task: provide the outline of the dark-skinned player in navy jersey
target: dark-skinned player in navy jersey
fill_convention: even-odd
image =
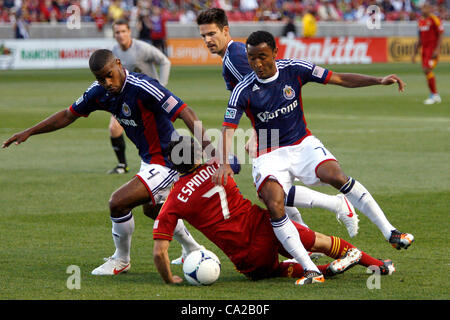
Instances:
[[[246,48],[244,43],[235,41],[231,38],[229,25],[225,11],[219,8],[210,8],[199,13],[196,20],[200,34],[210,52],[219,55],[222,59],[222,75],[226,85],[227,90],[232,91],[237,84],[244,79],[246,75],[252,72],[251,68],[248,61]],[[344,194],[330,195],[319,192],[303,186],[298,186],[300,196],[295,206],[305,208],[321,208],[335,213],[338,220],[344,223],[351,238],[358,233],[358,218],[353,207],[345,198]],[[285,209],[287,214],[290,219],[306,226],[297,208],[286,206]],[[246,144],[245,147],[253,159],[256,155],[255,131],[252,136]]]
[[[232,139],[242,114],[246,113],[257,133],[258,147],[258,156],[253,163],[253,177],[258,194],[269,210],[274,233],[283,246],[307,271],[308,277],[320,277],[321,273],[312,262],[302,244],[294,225],[285,214],[285,202],[290,205],[295,205],[297,197],[301,197],[293,183],[293,179],[298,178],[306,185],[313,185],[321,183],[329,184],[339,190],[356,208],[367,216],[381,231],[388,242],[397,249],[408,248],[414,240],[413,234],[402,233],[389,223],[383,212],[367,189],[356,180],[345,175],[336,159],[308,129],[306,125],[301,97],[301,87],[309,82],[328,83],[352,88],[376,85],[388,85],[397,84],[400,92],[404,90],[404,82],[394,74],[381,78],[358,74],[336,73],[306,61],[286,59],[276,61],[277,51],[274,35],[264,31],[257,31],[250,35],[246,42],[248,61],[254,72],[247,75],[233,90],[224,119],[222,141],[218,144],[223,147],[219,152],[221,166],[214,174],[213,181],[218,185],[226,185],[228,176],[233,176],[227,157],[229,153]]]
[[[178,136],[171,123],[180,117],[191,132],[202,132],[202,146],[204,150],[210,146],[209,153],[213,153],[213,149],[195,112],[180,99],[154,79],[142,74],[128,72],[110,50],[102,49],[94,52],[89,61],[90,68],[97,80],[68,108],[62,110],[33,126],[12,136],[3,143],[3,149],[13,143],[19,144],[27,140],[30,136],[54,131],[66,127],[81,117],[86,117],[92,112],[100,110],[112,113],[123,127],[128,137],[137,147],[141,160],[141,170],[128,182],[115,191],[111,196],[109,203],[113,239],[116,250],[112,256],[105,259],[105,263],[92,271],[93,275],[114,275],[126,272],[130,269],[130,252],[134,221],[132,209],[139,205],[143,205],[144,213],[154,219],[168,194],[177,174],[168,160],[167,146],[170,141]],[[174,236],[182,245],[186,254],[201,247],[191,236],[180,219]]]
[[[301,265],[295,262],[279,262],[279,254],[291,258],[285,251],[273,232],[268,211],[252,203],[243,197],[233,178],[229,178],[227,184],[223,186],[213,184],[211,177],[218,168],[217,164],[201,164],[201,153],[195,151],[199,149],[192,137],[181,137],[169,143],[169,156],[180,175],[155,221],[153,233],[154,243],[153,255],[156,268],[166,283],[178,283],[182,281],[181,277],[172,274],[168,256],[168,251],[175,227],[180,219],[184,219],[201,232],[224,252],[238,270],[252,280],[275,277],[288,277],[299,278],[295,283],[299,285],[324,282],[324,277],[307,278]],[[317,266],[325,277],[341,273],[356,265],[378,267],[381,275],[389,275],[396,270],[391,260],[378,260],[359,250],[346,241],[338,237],[322,235],[294,222],[292,222],[299,233],[303,244],[308,250],[321,252],[334,259],[330,264]]]

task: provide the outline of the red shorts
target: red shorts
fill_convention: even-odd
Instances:
[[[438,60],[438,58],[432,58],[434,48],[422,48],[422,67],[425,68],[434,69],[437,64]]]
[[[273,229],[270,223],[261,223],[252,241],[251,250],[248,251],[247,257],[240,259],[239,263],[235,263],[237,269],[251,279],[255,280],[277,276],[277,274],[279,263],[279,254],[280,254],[288,258],[293,258],[285,250],[274,234]],[[293,222],[299,232],[301,240],[306,250],[309,251],[314,244],[315,240],[315,232],[295,222]]]

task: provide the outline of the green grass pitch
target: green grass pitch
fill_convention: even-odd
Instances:
[[[136,225],[132,243],[132,268],[128,274],[115,277],[95,277],[89,273],[114,251],[107,205],[110,194],[131,178],[132,174],[116,176],[106,174],[115,164],[115,157],[111,148],[107,130],[109,114],[97,112],[57,132],[32,137],[23,144],[0,150],[0,242],[1,246],[0,273],[0,299],[54,299],[58,300],[85,299],[148,299],[152,300],[197,299],[211,300],[246,299],[256,300],[351,299],[371,300],[400,299],[449,299],[449,276],[450,138],[450,65],[442,63],[436,68],[437,82],[443,101],[440,105],[425,106],[421,103],[429,94],[419,65],[405,64],[329,66],[334,71],[363,73],[381,76],[396,72],[407,84],[406,92],[400,94],[395,86],[348,89],[329,85],[307,84],[303,90],[304,109],[309,128],[339,160],[345,172],[363,183],[375,197],[393,225],[416,236],[416,242],[409,250],[396,251],[386,242],[379,231],[364,215],[360,214],[360,232],[356,238],[349,239],[344,227],[337,223],[334,214],[318,209],[301,209],[304,220],[312,229],[326,234],[340,236],[375,257],[394,260],[397,270],[392,276],[381,278],[379,289],[369,289],[366,269],[359,266],[320,285],[296,287],[293,279],[281,278],[251,282],[235,271],[230,261],[202,235],[188,225],[196,239],[217,254],[222,262],[222,273],[217,283],[208,287],[193,287],[186,283],[175,286],[164,284],[152,262],[152,221],[144,216],[140,207],[134,210]],[[32,125],[75,101],[94,79],[88,70],[56,70],[52,71],[1,71],[0,76],[0,140],[4,141],[12,134]],[[220,128],[228,96],[221,75],[220,67],[174,67],[171,74],[169,88],[195,110],[207,128]],[[251,166],[247,163],[236,179],[244,195],[253,201],[257,201],[251,178]],[[68,290],[66,269],[73,264],[81,269],[81,289]],[[140,164],[135,147],[127,140],[127,154],[132,172],[136,172]],[[178,257],[181,251],[179,244],[174,242],[169,250],[171,258]],[[337,193],[330,187],[316,187],[320,191],[331,194]],[[173,266],[173,273],[182,275],[181,266]],[[246,118],[241,121],[241,128],[250,128]],[[328,263],[329,258],[322,258],[319,262]],[[181,120],[175,126],[185,128]]]

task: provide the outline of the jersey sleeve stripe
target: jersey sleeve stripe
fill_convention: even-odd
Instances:
[[[224,62],[226,66],[230,71],[236,78],[239,82],[240,81],[243,79],[243,75],[237,70],[229,58],[230,57],[226,57],[224,61]]]
[[[160,101],[164,98],[164,93],[154,86],[147,81],[145,80],[139,79],[131,75],[130,74],[128,78],[127,79],[128,82],[132,84],[140,87],[144,89],[151,94]]]
[[[255,78],[255,74],[253,73],[251,73],[245,77],[235,88],[232,93],[229,101],[229,105],[236,106],[236,104],[240,94],[244,88],[248,86]]]
[[[88,115],[81,114],[75,111],[73,107],[73,106],[72,104],[69,108],[69,109],[72,113],[73,114],[78,117],[88,117]]]
[[[227,122],[223,122],[222,126],[225,126],[230,127],[236,129],[238,126],[239,125]]]
[[[155,232],[153,234],[153,239],[157,239],[170,240],[168,241],[172,240],[173,236],[165,233]]]
[[[329,81],[331,77],[333,72],[330,70],[328,70],[328,73],[326,78],[323,83],[323,84],[327,84]]]
[[[171,121],[174,122],[177,118],[178,116],[185,107],[187,107],[187,105],[185,102],[182,106],[181,105],[179,109],[178,107],[178,109],[171,118]]]

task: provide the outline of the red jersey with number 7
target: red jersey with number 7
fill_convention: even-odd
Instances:
[[[184,175],[175,183],[154,224],[153,239],[159,239],[172,240],[174,230],[178,219],[184,219],[201,232],[211,241],[217,245],[230,259],[233,263],[237,264],[248,256],[254,238],[256,234],[266,233],[270,235],[270,242],[276,243],[276,238],[269,222],[270,217],[268,211],[253,204],[242,196],[233,178],[229,177],[226,186],[219,186],[212,183],[211,178],[218,166],[214,165],[202,165],[198,167],[191,173]]]

